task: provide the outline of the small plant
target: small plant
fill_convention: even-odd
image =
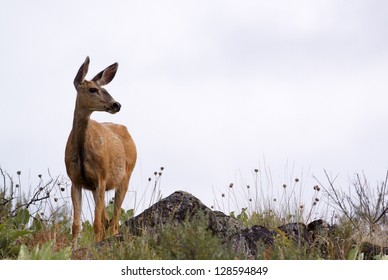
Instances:
[[[248,226],[249,217],[247,212],[247,208],[242,208],[240,214],[239,214],[236,216],[234,211],[233,210],[230,214],[230,217],[234,218],[240,221],[245,225],[243,226]]]
[[[71,247],[67,247],[57,252],[54,252],[53,245],[54,247],[54,239],[43,244],[41,248],[39,245],[35,245],[35,246],[30,252],[25,244],[21,245],[21,246],[18,257],[19,260],[69,260],[71,256]]]
[[[364,253],[361,253],[359,248],[357,247],[355,247],[351,249],[348,254],[347,260],[363,260],[364,258]]]
[[[384,255],[382,256],[375,256],[375,260],[388,260],[388,255]]]
[[[121,207],[121,211],[119,217],[119,223],[121,224],[128,220],[134,216],[134,209],[130,209],[126,211],[122,208]],[[108,215],[108,218],[111,219],[113,218],[114,204],[112,203],[108,203],[110,204],[106,207]]]

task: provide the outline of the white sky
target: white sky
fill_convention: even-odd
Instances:
[[[106,87],[113,97],[123,105],[119,114],[95,113],[92,118],[126,124],[136,142],[139,158],[129,187],[141,196],[148,179],[161,166],[165,167],[161,188],[164,197],[179,189],[191,192],[210,206],[214,201],[213,187],[216,194],[227,191],[229,183],[243,186],[242,180],[251,185],[253,169],[258,168],[263,172],[268,165],[275,188],[295,177],[302,177],[309,193],[315,183],[311,176],[322,177],[324,168],[334,174],[340,173],[345,182],[356,172],[364,171],[373,184],[383,179],[388,166],[388,109],[388,1],[345,1],[118,1],[0,1],[0,49],[1,115],[0,166],[13,175],[19,170],[33,178],[49,169],[52,174],[66,174],[64,162],[64,148],[71,127],[76,94],[72,82],[78,69],[88,54],[91,58],[88,79],[115,61],[119,62],[119,70],[114,80]]]

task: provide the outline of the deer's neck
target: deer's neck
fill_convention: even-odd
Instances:
[[[85,145],[87,129],[88,128],[91,112],[83,109],[79,107],[77,101],[76,106],[74,113],[72,133],[73,133],[72,145],[78,156],[79,167],[80,169],[80,174],[83,180],[87,183],[90,183],[86,175],[85,168]]]
[[[74,138],[73,136],[74,143],[72,144],[78,144],[75,146],[78,146],[83,145],[85,141],[86,133],[90,118],[91,112],[81,108],[80,109],[77,103],[74,112],[73,123],[73,127],[72,127]]]

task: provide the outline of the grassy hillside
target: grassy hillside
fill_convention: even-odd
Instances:
[[[109,237],[101,244],[94,244],[93,228],[88,220],[84,221],[79,241],[79,250],[71,251],[71,212],[63,194],[70,185],[66,178],[50,176],[49,180],[45,181],[39,175],[39,184],[28,194],[22,193],[20,183],[21,171],[12,176],[0,168],[0,259],[244,259],[248,257],[224,243],[208,229],[206,222],[199,219],[172,225],[167,224],[155,231],[145,231],[140,235],[135,235],[123,228],[121,236]],[[362,259],[371,258],[378,259],[385,258],[387,242],[387,178],[372,188],[366,179],[357,175],[352,183],[353,192],[346,193],[336,188],[335,181],[327,175],[327,182],[312,186],[314,192],[309,206],[300,203],[300,199],[293,190],[300,180],[295,178],[291,186],[283,185],[283,194],[278,202],[267,196],[255,196],[263,193],[258,177],[253,186],[243,186],[244,190],[240,192],[236,190],[237,186],[231,184],[220,197],[216,198],[214,208],[230,200],[237,202],[246,199],[246,203],[239,212],[225,213],[248,228],[257,224],[277,233],[271,246],[258,242],[255,259]],[[278,229],[284,224],[298,222],[307,224],[311,222],[314,209],[323,200],[327,201],[336,213],[325,226],[315,236],[313,245],[300,243]],[[123,211],[121,219],[122,224],[133,216],[133,210]],[[108,205],[108,212],[112,211],[112,205]],[[259,171],[255,169],[254,173],[258,176]]]

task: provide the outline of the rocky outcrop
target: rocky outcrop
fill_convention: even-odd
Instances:
[[[258,224],[251,227],[245,227],[242,222],[219,211],[213,211],[205,205],[197,198],[189,193],[181,191],[177,191],[156,203],[140,214],[127,221],[124,225],[132,234],[141,235],[143,231],[152,232],[156,233],[159,227],[168,224],[180,224],[187,220],[195,222],[195,219],[206,219],[208,230],[221,239],[223,244],[232,248],[238,252],[245,254],[247,258],[254,258],[257,254],[259,245],[270,247],[274,244],[274,239],[277,234],[282,232],[291,239],[307,245],[314,243],[315,235],[322,231],[325,223],[321,220],[314,221],[307,226],[301,223],[292,223],[284,225],[275,230],[271,230]]]

